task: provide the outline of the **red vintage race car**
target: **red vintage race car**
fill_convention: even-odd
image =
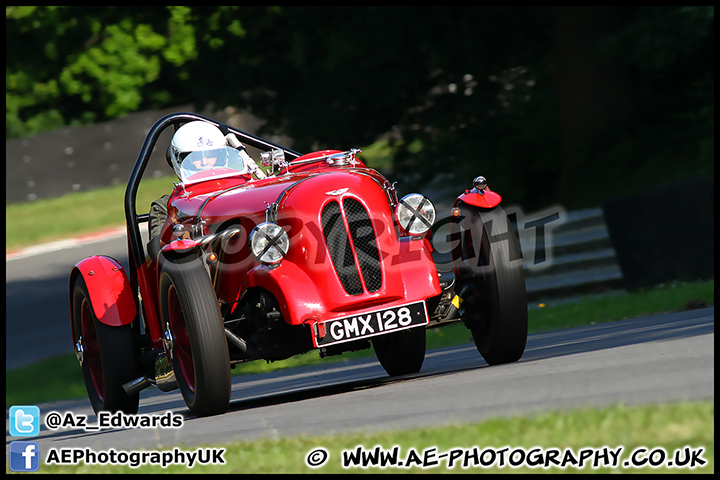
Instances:
[[[359,150],[326,150],[302,154],[205,117],[189,113],[174,113],[161,118],[149,131],[129,179],[124,202],[129,250],[128,273],[116,259],[95,255],[76,263],[68,279],[73,342],[93,409],[137,413],[140,391],[152,384],[164,392],[179,388],[189,409],[198,417],[225,413],[231,396],[231,367],[252,360],[276,361],[317,349],[321,357],[372,347],[389,376],[417,373],[422,367],[426,346],[426,328],[460,320],[471,330],[477,349],[489,365],[518,361],[524,351],[527,335],[527,304],[524,277],[516,234],[500,205],[501,197],[487,187],[483,176],[456,199],[453,209],[439,221],[431,200],[419,193],[398,197],[394,184],[358,159]],[[197,153],[168,149],[168,161],[181,179],[167,199],[167,216],[159,220],[150,213],[137,214],[136,193],[152,152],[162,132],[171,127],[177,132],[192,122],[202,122],[220,130],[228,142],[214,146],[213,159],[189,156]],[[441,223],[451,228],[447,239],[452,247],[442,262],[432,248],[433,233]],[[164,221],[157,235],[143,240],[140,223]],[[259,150],[265,170],[260,168],[246,152],[245,145]],[[211,161],[211,168],[190,168]]]

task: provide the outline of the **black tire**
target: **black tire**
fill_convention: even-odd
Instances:
[[[82,275],[78,275],[73,282],[71,307],[74,337],[74,343],[78,343],[82,337],[83,354],[82,367],[83,378],[91,405],[96,414],[102,411],[120,411],[130,414],[137,413],[139,405],[139,393],[128,396],[122,385],[141,376],[139,355],[135,345],[135,334],[130,325],[114,327],[103,324],[97,318],[94,312],[88,290]]]
[[[231,377],[227,342],[215,292],[206,271],[195,255],[167,258],[163,260],[159,281],[159,302],[163,327],[168,323],[173,339],[171,356],[173,367],[179,388],[188,407],[198,417],[221,414],[227,411],[231,393]]]
[[[455,259],[456,293],[465,286],[463,320],[471,331],[474,342],[479,352],[489,365],[494,365],[514,362],[520,359],[526,346],[528,323],[527,296],[523,268],[516,235],[507,216],[501,206],[489,210],[475,208],[461,203],[461,258]]]
[[[377,359],[388,375],[395,376],[415,373],[419,372],[424,361],[426,346],[426,332],[424,327],[421,327],[373,337],[372,342]]]

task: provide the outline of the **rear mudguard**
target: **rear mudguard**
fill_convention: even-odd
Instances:
[[[467,190],[456,199],[454,206],[457,206],[458,201],[462,201],[466,204],[482,208],[492,208],[500,204],[502,197],[498,194],[488,189],[480,190],[474,188],[470,190]]]
[[[92,256],[82,260],[73,267],[70,277],[70,297],[72,302],[72,290],[74,281],[78,275],[82,276],[86,285],[95,316],[103,324],[116,327],[130,324],[136,317],[136,306],[128,277],[123,268],[115,259],[104,256]]]

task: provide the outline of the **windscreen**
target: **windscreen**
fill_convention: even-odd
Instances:
[[[248,173],[248,167],[240,156],[240,152],[234,148],[226,146],[222,148],[190,152],[182,160],[180,166],[181,180],[186,184],[212,179],[244,174]]]

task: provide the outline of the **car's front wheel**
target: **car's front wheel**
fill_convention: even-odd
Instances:
[[[416,373],[419,372],[424,361],[426,346],[426,331],[424,327],[420,327],[379,336],[373,338],[372,342],[377,359],[389,376],[394,376]]]
[[[198,417],[224,413],[228,407],[231,391],[231,380],[228,348],[223,325],[215,293],[207,273],[196,256],[166,258],[162,265],[159,282],[159,292],[162,322],[169,334],[167,340],[169,353],[179,388],[188,407]]]
[[[477,208],[461,203],[461,258],[455,258],[456,291],[466,287],[463,319],[471,332],[477,349],[489,365],[503,364],[519,360],[526,346],[528,323],[527,296],[521,255],[515,233],[504,210],[499,206],[489,210]]]
[[[139,359],[135,348],[134,333],[130,325],[114,327],[103,324],[96,317],[83,275],[79,275],[73,280],[71,308],[75,346],[81,364],[84,382],[92,408],[96,414],[101,411],[119,411],[132,414],[137,413],[139,405],[139,393],[128,395],[121,385],[140,376]]]

